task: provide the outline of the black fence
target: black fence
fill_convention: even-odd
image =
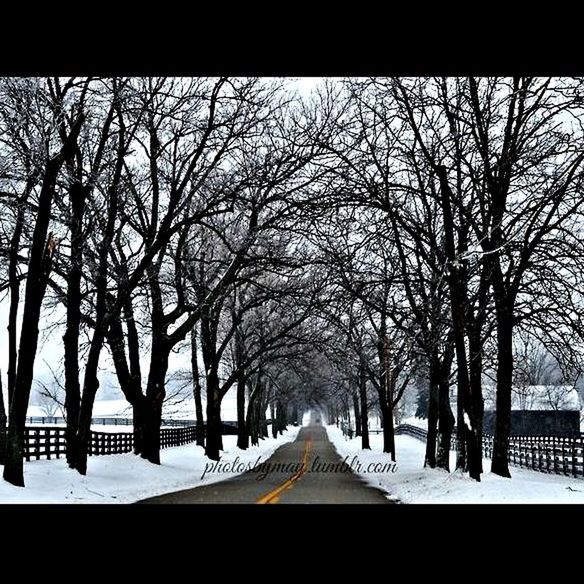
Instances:
[[[578,437],[544,436],[515,436],[510,438],[508,452],[508,458],[509,464],[541,472],[558,474],[575,477],[584,477],[584,437],[581,433]],[[404,424],[396,427],[395,433],[408,435],[421,440],[426,441],[427,431],[422,428]],[[490,459],[493,452],[493,436],[489,434],[484,434],[482,440],[484,457]],[[457,450],[457,440],[453,435],[451,450]]]
[[[421,440],[425,441],[427,436],[427,431],[424,429],[416,426],[405,424],[400,424],[395,429],[395,435],[408,435]]]
[[[541,472],[560,474],[567,476],[584,477],[584,436],[575,437],[541,436],[515,436],[510,439],[508,453],[508,459],[510,464]],[[493,437],[489,435],[483,435],[483,453],[486,458],[492,458],[493,446]]]
[[[425,429],[421,428],[412,425],[404,424],[396,426],[394,431],[396,435],[403,434],[412,436],[421,440],[425,441],[427,433]],[[355,435],[355,431],[347,425],[341,424],[341,428],[343,432],[343,434],[353,436]],[[368,434],[383,434],[383,429],[368,429]]]
[[[96,417],[92,418],[92,425],[133,426],[133,418],[103,417]],[[26,424],[30,426],[43,425],[47,424],[54,425],[65,425],[65,419],[62,417],[55,417],[51,416],[39,417],[32,416],[26,418]],[[168,419],[162,419],[161,424],[164,427],[174,427],[179,428],[196,427],[196,421],[188,419],[184,420]],[[222,421],[222,435],[237,435],[237,421]],[[269,425],[273,422],[269,418],[266,423]]]
[[[125,417],[92,417],[92,425],[104,425],[125,426],[129,426],[133,425],[133,419]],[[26,424],[33,425],[45,424],[64,425],[66,421],[64,417],[60,416],[28,416],[26,419]],[[185,419],[162,419],[162,426],[175,427],[188,427],[196,425],[195,420]]]
[[[25,437],[24,458],[28,461],[32,460],[60,458],[66,455],[65,427],[27,426],[25,430]],[[88,455],[106,455],[132,452],[134,443],[133,433],[125,432],[99,432],[91,431]],[[160,444],[162,448],[184,445],[195,441],[195,426],[180,428],[163,428],[160,432]]]

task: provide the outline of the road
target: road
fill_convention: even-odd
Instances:
[[[342,460],[335,450],[318,418],[313,417],[309,426],[301,428],[295,441],[280,446],[266,462],[263,469],[245,473],[221,482],[146,499],[138,503],[175,504],[205,504],[240,503],[279,504],[335,503],[366,504],[391,504],[383,492],[367,485],[359,476],[343,467]]]

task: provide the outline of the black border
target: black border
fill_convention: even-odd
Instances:
[[[97,8],[83,22],[55,24],[40,22],[23,29],[9,26],[0,38],[0,75],[75,75],[264,76],[340,76],[527,75],[584,75],[584,47],[578,19],[567,17],[562,24],[554,21],[555,14],[546,14],[543,28],[531,25],[527,16],[516,19],[490,5],[480,5],[481,13],[471,17],[461,10],[455,17],[438,7],[431,13],[426,6],[413,4],[408,15],[399,14],[401,7],[389,6],[389,17],[376,11],[346,14],[340,23],[337,14],[314,15],[314,10],[304,13],[291,11],[275,22],[251,14],[238,14],[229,6],[213,5],[214,16],[209,19],[194,20],[177,12],[157,11],[148,23],[141,12],[123,19],[117,14],[101,14]]]

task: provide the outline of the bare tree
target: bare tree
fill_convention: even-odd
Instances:
[[[49,82],[49,97],[44,108],[37,112],[43,125],[50,119],[48,134],[41,147],[44,152],[39,172],[41,177],[32,239],[30,247],[23,313],[17,363],[12,388],[9,384],[10,408],[4,476],[5,480],[17,486],[24,486],[23,467],[24,426],[31,388],[38,338],[38,327],[42,302],[45,294],[54,254],[59,242],[49,230],[51,211],[58,176],[64,164],[74,156],[76,144],[85,117],[84,110],[85,88],[76,88],[71,79],[62,89],[56,79],[53,87]],[[21,91],[28,92],[31,88],[23,87]],[[39,86],[31,91],[43,91]],[[16,355],[11,351],[12,361]],[[73,93],[77,94],[75,98],[70,98]],[[18,229],[18,223],[15,227],[15,234]],[[13,363],[10,371],[14,371]]]

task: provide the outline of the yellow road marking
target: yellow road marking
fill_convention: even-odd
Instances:
[[[281,493],[288,489],[307,472],[309,455],[312,447],[312,441],[310,438],[305,441],[305,445],[302,464],[299,470],[293,475],[273,490],[256,501],[257,504],[273,504],[278,502]]]

